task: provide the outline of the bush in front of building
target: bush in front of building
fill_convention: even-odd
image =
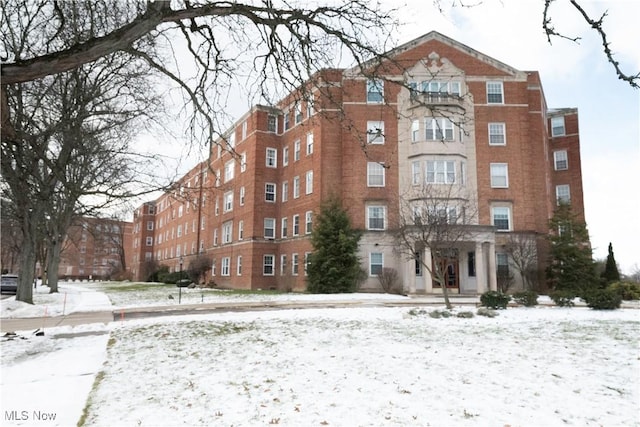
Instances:
[[[582,298],[590,308],[598,310],[612,310],[617,309],[621,306],[622,299],[621,295],[614,290],[606,288],[604,289],[597,289],[586,293]]]
[[[574,307],[574,300],[577,296],[575,292],[567,290],[557,290],[550,293],[550,297],[558,307]]]
[[[538,294],[534,291],[528,290],[530,291],[523,291],[517,292],[513,294],[513,300],[520,305],[527,307],[532,307],[538,304],[537,298],[538,300]]]
[[[624,300],[640,300],[640,284],[631,282],[615,282],[608,285],[607,288],[616,292],[620,294],[621,298]]]
[[[506,309],[509,302],[510,302],[511,298],[510,296],[499,291],[487,291],[481,295],[480,300],[482,306],[492,309]]]
[[[312,293],[344,293],[353,292],[357,289],[358,281],[361,275],[360,261],[357,254],[361,233],[352,228],[348,214],[342,207],[337,198],[333,197],[322,204],[313,226],[311,237],[311,242],[313,246],[313,252],[310,256],[307,271],[307,290]]]

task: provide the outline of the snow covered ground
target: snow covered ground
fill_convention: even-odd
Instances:
[[[540,425],[609,426],[640,426],[640,359],[639,354],[640,310],[595,311],[584,308],[510,308],[495,318],[432,318],[427,314],[436,307],[414,310],[407,308],[345,308],[232,313],[157,318],[47,330],[43,338],[22,333],[26,339],[2,340],[2,425],[76,425],[85,402],[89,400],[85,426],[262,426],[269,425],[300,426],[314,425],[353,426],[536,426]],[[75,290],[66,297],[73,310],[81,311],[83,299],[94,309],[107,304],[102,293]],[[49,311],[61,311],[57,302],[51,301]],[[475,311],[475,307],[459,307],[455,311]],[[98,373],[99,381],[90,394],[91,384]],[[56,420],[42,420],[42,415],[56,415]]]

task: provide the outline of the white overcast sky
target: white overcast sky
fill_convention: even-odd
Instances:
[[[429,9],[427,0],[405,0],[406,5],[400,9],[401,19],[405,24],[400,33],[400,42],[404,43],[432,30],[438,31],[494,58],[521,70],[538,70],[540,74],[549,108],[575,107],[579,110],[582,166],[586,216],[595,258],[606,258],[609,241],[613,243],[616,259],[624,272],[629,273],[634,265],[640,266],[640,126],[640,91],[617,79],[612,66],[605,60],[599,39],[566,0],[558,0],[552,5],[553,20],[556,30],[582,38],[578,44],[556,38],[550,47],[542,30],[544,0],[486,0],[475,8],[451,8],[443,16]],[[629,73],[640,72],[640,0],[622,0],[596,1],[582,0],[581,4],[594,18],[608,10],[605,26],[611,47],[622,67]]]
[[[400,45],[435,30],[491,57],[523,71],[536,70],[540,73],[549,108],[573,107],[579,109],[582,164],[586,216],[595,258],[606,258],[608,243],[613,243],[616,258],[623,272],[630,273],[634,266],[640,266],[640,224],[640,192],[637,187],[640,183],[640,91],[617,79],[613,68],[605,59],[599,39],[567,0],[556,0],[552,5],[551,13],[555,29],[573,37],[582,37],[578,44],[557,38],[548,43],[542,29],[544,0],[462,0],[477,6],[448,8],[442,15],[432,5],[432,0],[380,0],[385,7],[398,8],[399,19],[403,24],[395,38]],[[615,0],[601,1],[581,0],[581,4],[592,17],[598,17],[608,10],[605,28],[617,60],[628,73],[640,72],[640,26],[637,21],[640,14],[640,0]],[[203,155],[188,150],[189,144],[183,144],[178,169],[186,172],[203,159]],[[244,104],[236,108],[238,116],[244,114],[249,107]],[[157,136],[152,143],[156,148],[163,144]],[[169,151],[177,155],[175,141]],[[242,104],[240,94],[232,104]],[[442,0],[448,7],[454,0]]]

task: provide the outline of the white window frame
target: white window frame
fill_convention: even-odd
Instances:
[[[488,123],[488,135],[489,145],[496,146],[502,146],[506,145],[506,127],[505,123],[495,122],[491,122],[493,123]]]
[[[421,177],[422,173],[421,162],[419,161],[413,161],[412,164],[412,185],[420,185],[421,183]]]
[[[508,163],[490,163],[490,178],[491,188],[509,188],[509,184]],[[497,173],[503,169],[504,173],[497,174]],[[504,184],[498,181],[504,179]]]
[[[268,182],[266,183],[265,184],[265,201],[269,203],[274,203],[276,202],[277,194],[277,184]]]
[[[311,234],[312,230],[313,215],[312,211],[307,211],[305,214],[305,234]]]
[[[235,160],[230,160],[225,163],[224,168],[224,181],[225,183],[230,181],[234,178],[235,168]]]
[[[244,206],[245,202],[245,188],[243,185],[239,190],[239,202],[240,206]]]
[[[366,208],[366,226],[367,230],[372,230],[377,231],[386,230],[387,221],[387,217],[386,206],[382,205],[368,205]],[[373,226],[371,221],[375,221],[382,220],[382,225],[381,227],[377,225]],[[382,213],[381,218],[379,213]]]
[[[271,168],[277,168],[277,149],[275,148],[267,147],[266,150],[265,162],[265,166]]]
[[[283,149],[283,166],[288,166],[289,162],[289,147],[287,146],[286,145]]]
[[[554,117],[551,117],[550,121],[551,129],[551,133],[552,137],[562,136],[566,136],[565,117],[563,116],[558,116]]]
[[[308,171],[306,172],[305,181],[305,194],[308,195],[313,193],[313,171]]]
[[[233,201],[234,195],[233,191],[229,191],[223,194],[223,212],[229,212],[233,210]]]
[[[560,185],[556,185],[555,189],[556,195],[556,203],[559,207],[560,204],[571,204],[570,185],[566,184],[562,184]]]
[[[385,187],[385,169],[384,165],[378,162],[367,162],[367,187]]]
[[[244,221],[242,220],[241,219],[238,223],[238,240],[241,241],[243,240],[244,236]]]
[[[455,141],[454,124],[449,118],[441,118],[427,117],[425,120],[425,139],[428,141]]]
[[[293,180],[293,198],[296,199],[300,197],[300,178],[299,176],[295,176]]]
[[[276,222],[275,218],[264,218],[264,238],[270,240],[271,240],[275,239],[276,233]]]
[[[504,104],[504,87],[502,81],[487,81],[486,86],[487,100],[487,104]],[[501,98],[497,101],[497,95]]]
[[[377,277],[381,273],[384,266],[384,253],[380,252],[369,252],[369,277]],[[374,266],[379,267],[375,269],[380,271],[374,273]],[[376,263],[374,265],[374,255],[376,259]],[[379,262],[377,261],[379,256]]]
[[[295,142],[294,140],[294,162],[296,162],[300,160],[301,141],[300,140],[296,140]]]
[[[420,139],[420,120],[416,119],[411,121],[411,138],[414,143],[419,141]]]
[[[287,255],[285,254],[281,254],[280,257],[280,275],[283,276],[286,274],[287,262]]]
[[[293,224],[292,225],[293,228],[292,233],[293,236],[299,236],[300,232],[300,217],[297,213],[296,215],[293,215],[292,220]]]
[[[288,217],[283,217],[281,220],[281,237],[282,239],[286,239],[288,236]]]
[[[299,272],[299,257],[298,253],[293,253],[292,256],[292,276],[298,276]]]
[[[491,224],[496,227],[496,231],[501,232],[507,232],[512,230],[512,216],[511,207],[507,206],[500,205],[498,206],[491,206]],[[496,224],[496,218],[500,221],[508,221],[507,228],[501,227],[500,229]]]
[[[428,184],[455,184],[457,180],[456,172],[455,161],[451,160],[426,160],[426,167],[425,182]]]
[[[302,122],[303,116],[301,103],[296,103],[294,106],[294,122],[296,125]]]
[[[384,81],[380,79],[368,79],[366,82],[366,102],[369,104],[379,104],[383,103],[384,99]]]
[[[284,181],[282,184],[282,191],[281,198],[283,203],[288,201],[288,193],[289,185],[288,181]]]
[[[233,221],[228,221],[222,224],[222,244],[227,244],[232,242],[233,226]]]
[[[376,145],[385,143],[385,125],[384,121],[367,121],[367,143]]]
[[[263,276],[274,276],[275,274],[275,267],[276,269],[275,260],[275,255],[271,254],[264,254],[263,257]],[[268,267],[270,267],[271,272],[267,272]]]
[[[308,156],[313,154],[314,144],[314,136],[312,132],[308,132],[306,138],[306,155]]]
[[[557,171],[564,170],[568,170],[569,166],[568,165],[568,154],[567,150],[560,150],[554,152],[554,169]]]
[[[236,275],[238,276],[242,276],[242,255],[238,255],[237,258]]]
[[[226,277],[230,276],[231,262],[231,258],[229,257],[223,257],[221,260],[221,276],[225,276]]]
[[[278,126],[278,120],[277,115],[272,114],[268,114],[267,119],[267,131],[273,133],[277,133]]]

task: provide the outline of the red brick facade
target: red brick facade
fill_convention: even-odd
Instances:
[[[203,280],[224,287],[251,289],[305,289],[304,258],[311,249],[308,231],[322,200],[332,195],[338,195],[356,227],[365,231],[360,250],[364,268],[371,273],[378,259],[386,266],[399,269],[409,291],[433,291],[432,283],[411,278],[412,266],[394,252],[392,232],[399,222],[399,197],[412,178],[412,167],[425,179],[435,161],[455,166],[455,185],[464,185],[477,199],[479,238],[461,247],[459,291],[479,291],[495,287],[496,262],[509,233],[523,232],[542,242],[558,196],[568,198],[577,211],[583,214],[577,111],[573,109],[548,110],[538,73],[520,71],[476,51],[433,31],[388,53],[395,61],[385,63],[375,71],[383,85],[380,99],[365,72],[356,69],[323,71],[310,80],[308,95],[292,94],[275,107],[255,106],[241,118],[211,152],[210,159],[189,172],[171,192],[139,208],[134,221],[134,278],[144,279],[143,260],[168,265],[171,270],[186,268],[197,258],[206,257],[212,268]],[[441,120],[443,98],[453,119],[441,123],[451,127],[450,142],[431,141],[432,124]],[[429,97],[433,87],[443,96],[433,105],[416,105],[409,91],[410,86]],[[364,286],[376,290],[377,278],[372,273]],[[478,262],[479,277],[469,271],[472,262]],[[368,134],[366,129],[383,127],[379,135]]]

